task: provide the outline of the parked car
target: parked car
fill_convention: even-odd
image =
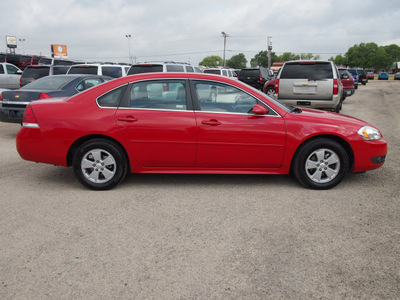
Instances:
[[[263,91],[264,93],[273,98],[275,93],[275,90],[276,78],[275,78],[268,81],[264,84]]]
[[[22,87],[31,82],[38,79],[46,76],[66,74],[70,67],[71,66],[59,65],[32,65],[27,67],[26,67],[21,76],[20,82],[20,86]]]
[[[357,69],[357,71],[359,75],[359,83],[363,84],[361,85],[366,85],[368,83],[367,72],[365,70],[361,69]]]
[[[352,96],[355,92],[355,83],[354,79],[347,69],[343,68],[338,68],[342,84],[343,84],[343,92],[342,101],[344,101],[346,97]]]
[[[0,63],[0,88],[9,89],[16,89],[20,87],[20,79],[22,72],[19,68],[12,64],[8,63]]]
[[[301,109],[283,105],[244,83],[226,77],[196,73],[147,73],[113,80],[64,100],[34,101],[27,106],[24,116],[23,124],[16,137],[16,146],[21,157],[26,160],[64,166],[72,166],[75,176],[86,187],[97,190],[111,189],[124,179],[129,172],[137,173],[260,174],[287,174],[292,172],[299,182],[308,188],[325,189],[334,187],[350,172],[362,172],[378,168],[383,165],[387,151],[387,144],[378,129],[363,121],[343,115],[309,109]],[[219,92],[214,100],[211,95],[213,88]],[[168,92],[164,91],[164,86],[171,86]]]
[[[236,73],[232,70],[224,68],[218,67],[214,67],[216,68],[208,68],[204,70],[203,69],[203,73],[213,74],[217,75],[224,76],[237,80],[238,77]]]
[[[174,62],[146,62],[142,63],[138,63],[131,66],[128,72],[128,75],[153,72],[189,72],[189,73],[193,72],[202,73],[201,69],[195,66],[186,63]]]
[[[67,74],[85,74],[102,75],[109,76],[115,78],[117,78],[122,77],[127,75],[127,69],[129,69],[129,66],[122,65],[102,64],[77,64],[79,65],[74,65],[70,67],[70,68],[67,72]]]
[[[394,76],[394,80],[400,80],[400,72],[397,72]]]
[[[5,91],[0,94],[0,121],[12,123],[22,123],[24,111],[27,105],[33,101],[43,99],[58,97],[69,97],[104,82],[113,79],[107,76],[87,75],[60,75],[56,76],[47,76],[39,79],[19,89],[11,91]]]
[[[271,70],[261,67],[257,67],[259,68],[246,68],[242,69],[239,75],[238,79],[257,89],[262,90],[266,82],[274,78],[274,74]]]
[[[19,59],[18,66],[21,70],[23,70],[28,66],[33,65],[37,65],[41,57],[37,56],[25,55],[21,55]]]
[[[378,80],[388,80],[389,78],[389,74],[386,72],[381,72],[378,77]]]
[[[358,87],[359,79],[359,75],[357,69],[353,68],[349,68],[348,70],[352,75],[355,81],[355,86],[357,90]]]
[[[20,54],[2,53],[0,56],[0,62],[6,62],[18,67],[19,60],[21,56]]]
[[[374,80],[374,73],[372,72],[367,72],[367,79],[372,80]]]
[[[292,105],[297,105],[340,112],[342,105],[341,101],[342,99],[343,88],[337,68],[333,61],[318,61],[298,60],[286,62],[282,67],[277,77],[275,88],[274,98],[282,103]]]

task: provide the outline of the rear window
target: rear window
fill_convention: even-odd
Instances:
[[[102,75],[111,76],[109,77],[117,78],[122,77],[122,68],[120,67],[107,66],[103,66],[102,69]]]
[[[71,81],[71,77],[59,76],[51,76],[45,78],[39,79],[28,84],[21,88],[22,89],[46,90],[58,90],[70,81]]]
[[[215,74],[220,75],[221,74],[219,69],[214,69],[216,70],[211,69],[209,70],[204,70],[204,73]]]
[[[354,75],[358,75],[358,72],[356,70],[352,69],[348,69],[348,73],[349,72]]]
[[[184,72],[184,70],[183,66],[179,65],[167,65],[166,68],[167,72]]]
[[[46,58],[41,58],[39,61],[40,64],[52,64],[52,59]]]
[[[98,67],[96,66],[72,66],[68,72],[68,74],[88,74],[97,75],[98,73]]]
[[[280,77],[282,79],[304,79],[306,78],[315,80],[324,79],[333,79],[333,72],[332,67],[330,63],[291,63],[285,65],[282,70]]]
[[[66,66],[54,66],[53,69],[53,75],[55,75],[66,74],[70,67]]]
[[[130,69],[128,73],[128,75],[143,73],[159,72],[163,72],[163,65],[133,65]]]
[[[31,62],[32,58],[31,56],[21,56],[19,60],[22,62]]]
[[[30,78],[37,79],[49,75],[49,67],[36,67],[32,68],[28,67],[24,70],[22,77],[26,78]]]
[[[256,69],[242,69],[240,72],[240,76],[243,77],[259,77],[260,75],[260,70]]]

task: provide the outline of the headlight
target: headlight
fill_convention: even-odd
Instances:
[[[381,139],[381,135],[379,131],[377,129],[370,126],[363,126],[358,132],[359,135],[365,140],[377,140]]]

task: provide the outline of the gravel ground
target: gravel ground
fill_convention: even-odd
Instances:
[[[23,161],[15,150],[15,137],[20,125],[0,123],[0,299],[359,299],[400,299],[400,219],[399,215],[400,173],[400,81],[375,81],[359,87],[355,95],[345,100],[342,113],[366,120],[379,128],[390,145],[386,164],[378,170],[349,176],[336,188],[326,191],[317,191],[304,189],[291,176],[231,175],[131,175],[113,191],[97,192],[85,189],[74,178],[72,169]]]

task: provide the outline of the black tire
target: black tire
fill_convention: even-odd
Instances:
[[[310,140],[300,147],[294,158],[292,167],[293,173],[297,180],[303,185],[309,188],[321,190],[325,189],[329,189],[340,183],[347,173],[349,169],[349,156],[343,147],[338,143],[330,139],[324,138]]]
[[[335,107],[334,111],[337,113],[341,113],[340,112],[342,108],[342,101],[344,101],[344,99]]]
[[[125,178],[128,172],[128,161],[124,152],[120,147],[113,142],[101,139],[94,139],[86,142],[79,147],[74,154],[73,161],[73,170],[76,177],[80,183],[89,188],[95,190],[107,190],[114,187]]]

